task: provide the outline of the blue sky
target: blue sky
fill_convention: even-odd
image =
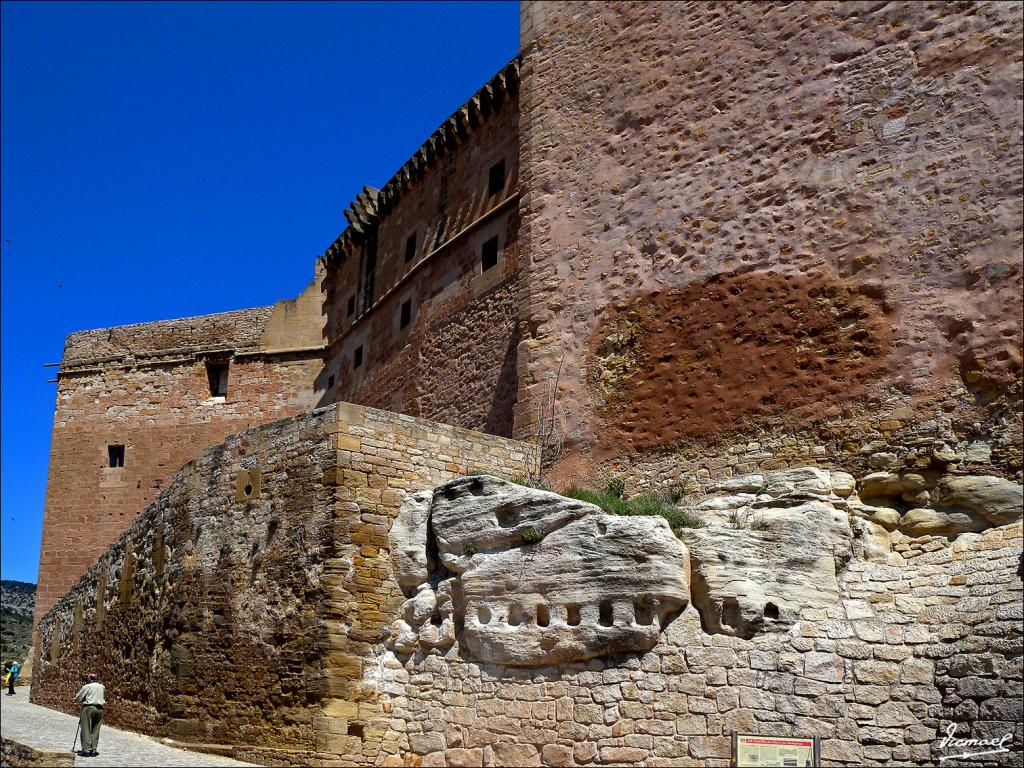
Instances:
[[[343,210],[364,184],[383,185],[425,137],[518,51],[518,2],[462,3],[2,3],[2,182],[0,202],[2,313],[1,375],[2,577],[35,582],[56,385],[44,363],[60,361],[65,336],[71,331],[259,306],[296,295],[312,277],[314,259],[344,228]]]

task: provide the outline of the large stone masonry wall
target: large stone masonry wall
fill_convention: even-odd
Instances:
[[[1016,749],[987,763],[1019,766],[1024,732],[1021,725],[1021,525],[1017,524],[950,541],[941,538],[903,539],[896,535],[890,562],[851,560],[840,580],[842,603],[833,609],[805,609],[790,631],[748,639],[704,632],[698,612],[691,606],[670,625],[649,654],[599,658],[580,664],[520,670],[477,663],[453,655],[387,663],[381,688],[395,715],[397,748],[422,757],[422,765],[529,766],[643,765],[648,766],[731,766],[731,732],[822,737],[823,765],[939,765],[939,757],[957,752],[939,749],[949,723],[957,723],[960,738],[997,738],[1009,732]]]
[[[986,764],[1019,766],[1024,672],[1021,667],[1022,529],[1019,522],[953,538],[890,532],[840,510],[882,513],[855,500],[853,478],[841,472],[803,470],[762,480],[770,498],[749,494],[775,521],[766,529],[706,528],[679,532],[691,563],[679,574],[693,595],[682,615],[666,614],[652,650],[525,668],[482,662],[468,649],[458,620],[454,638],[439,643],[427,611],[412,646],[394,633],[397,617],[415,621],[421,593],[447,594],[439,583],[406,601],[396,563],[443,560],[460,572],[475,553],[433,538],[442,553],[394,531],[400,508],[409,522],[410,494],[476,471],[520,478],[536,467],[536,450],[524,444],[359,406],[340,404],[232,437],[185,469],[115,546],[43,620],[33,690],[35,700],[70,710],[70,696],[84,670],[97,669],[108,685],[110,720],[184,741],[231,743],[234,756],[276,765],[730,765],[731,731],[822,737],[824,765],[938,764],[947,727],[954,725],[960,738],[1011,738],[1015,748]],[[531,496],[491,511],[486,505],[493,479],[471,478],[436,489],[428,527],[438,499],[481,499],[479,526],[445,512],[446,523],[483,538],[516,534],[504,514],[549,515]],[[765,567],[773,579],[756,579],[776,608],[753,624],[715,626],[708,603]],[[550,569],[543,558],[571,555],[538,518],[542,540],[522,556],[536,577]],[[541,639],[547,629],[528,607],[522,619],[496,618]],[[762,542],[778,561],[738,549],[729,541]],[[597,584],[553,584],[600,595],[600,579],[615,577],[598,569]],[[515,560],[516,541],[508,552],[480,544],[487,557]],[[255,484],[259,496],[241,500],[246,484]],[[455,604],[465,603],[459,587],[449,586]],[[726,504],[700,506],[726,517]],[[551,626],[566,619],[552,606]],[[613,532],[614,520],[594,518]],[[725,557],[706,558],[708,547]]]
[[[38,703],[72,712],[82,673],[96,671],[107,685],[106,721],[185,742],[230,744],[268,760],[303,762],[303,756],[326,751],[373,763],[391,715],[378,704],[372,685],[381,668],[371,649],[403,598],[390,575],[387,533],[404,495],[477,470],[522,477],[535,468],[536,458],[530,445],[349,404],[339,404],[231,436],[180,471],[114,544],[40,621],[31,697]]]
[[[184,464],[234,432],[308,410],[318,404],[317,382],[322,370],[322,328],[318,281],[314,281],[298,299],[249,310],[73,333],[68,337],[58,381],[41,549],[36,616],[42,616],[114,540]],[[228,394],[222,399],[212,397],[206,369],[207,360],[229,363]],[[109,467],[109,445],[124,445],[124,467]]]
[[[898,443],[898,431],[929,424],[936,443],[991,442],[990,472],[1019,477],[1021,448],[1022,233],[1021,7],[1002,3],[811,3],[525,3],[522,16],[521,159],[521,243],[528,255],[515,435],[553,435],[547,457],[564,457],[555,479],[585,476],[597,462],[644,465],[655,455],[675,454],[681,463],[729,463],[735,446],[765,442],[773,458],[790,451],[840,465],[869,444]]]
[[[429,139],[440,148],[411,178],[405,179],[400,192],[377,214],[371,227],[375,243],[350,246],[343,256],[328,257],[324,297],[330,346],[326,374],[335,384],[328,394],[331,401],[355,402],[506,436],[513,432],[513,407],[518,389],[516,353],[520,339],[517,276],[520,270],[518,242],[519,112],[512,74],[518,65],[514,61],[502,71],[510,73],[505,89],[488,89],[500,98],[471,128],[460,110],[454,117],[465,135]],[[482,245],[495,236],[498,241],[498,263],[484,273],[481,262]],[[504,163],[505,183],[501,190],[489,195],[489,170],[500,161]],[[375,252],[372,304],[365,304],[366,265],[369,249]],[[406,243],[414,234],[416,249],[411,259],[406,260]],[[409,325],[401,326],[402,305],[410,305]],[[355,350],[362,349],[362,366],[354,367]]]

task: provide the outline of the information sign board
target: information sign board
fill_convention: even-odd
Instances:
[[[819,766],[820,742],[818,737],[776,736],[733,733],[733,764],[739,768],[813,768]]]

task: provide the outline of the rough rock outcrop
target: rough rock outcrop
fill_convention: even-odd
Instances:
[[[429,500],[422,494],[407,499],[390,532],[396,578],[409,597],[392,627],[387,644],[398,654],[449,648],[456,640],[456,627],[462,624],[465,649],[484,661],[513,666],[539,666],[622,652],[644,652],[654,646],[661,631],[689,602],[687,551],[661,517],[610,517],[593,505],[487,476],[460,478],[438,487]]]
[[[442,561],[451,570],[460,573],[469,566],[470,553],[486,554],[504,551],[523,544],[525,538],[543,537],[577,519],[601,512],[594,505],[564,497],[558,494],[512,483],[489,476],[472,476],[452,481],[436,489],[431,507],[432,529]]]
[[[626,517],[598,514],[579,520],[550,533],[542,542],[484,557],[462,576],[462,589],[466,607],[465,638],[468,649],[484,660],[520,666],[550,664],[619,652],[647,650],[654,646],[663,626],[683,609],[689,600],[688,573],[685,549],[661,517]]]
[[[899,530],[911,537],[930,535],[954,537],[964,533],[976,532],[1018,521],[1024,516],[1021,485],[1000,477],[981,475],[951,475],[926,477],[915,473],[897,474],[888,470],[865,475],[859,482],[859,499],[851,499],[848,506],[852,514],[878,524],[890,531]]]
[[[751,638],[758,631],[782,631],[794,622],[805,607],[834,607],[839,601],[838,572],[851,555],[852,534],[847,514],[826,501],[807,501],[789,507],[786,496],[763,500],[755,510],[750,506],[732,509],[730,521],[711,520],[705,528],[685,530],[682,535],[690,551],[692,574],[692,599],[701,614],[706,631]]]
[[[398,515],[389,532],[390,551],[393,570],[397,581],[407,596],[413,596],[420,585],[427,582],[434,563],[427,547],[428,516],[430,509],[431,493],[426,491],[409,494],[404,498]]]

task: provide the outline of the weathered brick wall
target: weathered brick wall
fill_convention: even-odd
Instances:
[[[851,3],[737,4],[669,3],[528,3],[523,3],[521,114],[521,248],[529,254],[515,435],[526,437],[556,426],[550,457],[565,452],[555,479],[586,475],[601,461],[648,466],[652,452],[728,465],[736,446],[770,441],[773,460],[789,451],[842,464],[844,454],[902,442],[901,430],[923,430],[936,445],[987,441],[992,449],[988,471],[1019,477],[1021,466],[1022,215],[1021,10],[1013,4],[893,3],[880,7]],[[544,409],[559,370],[556,413]]]
[[[249,752],[280,761],[325,750],[365,764],[380,752],[391,717],[379,704],[372,683],[381,666],[373,648],[403,597],[391,577],[386,535],[405,491],[428,488],[461,474],[485,470],[508,476],[524,476],[536,462],[530,445],[347,404],[339,404],[234,435],[184,467],[107,552],[40,621],[32,691],[33,701],[69,711],[82,673],[94,670],[108,686],[108,722],[185,741],[248,745]],[[252,482],[251,471],[260,472],[256,495],[242,499],[239,489]]]
[[[517,670],[463,660],[458,654],[386,664],[379,687],[398,724],[394,766],[422,760],[422,765],[547,765],[731,766],[731,731],[822,737],[823,765],[939,765],[939,756],[957,754],[957,749],[940,749],[948,724],[957,723],[959,738],[996,738],[1010,733],[1016,750],[990,759],[992,765],[1019,765],[1024,732],[1019,711],[1024,690],[1021,662],[1021,525],[1017,524],[950,542],[942,538],[894,539],[895,557],[885,564],[854,559],[841,577],[842,606],[830,610],[805,609],[794,630],[747,639],[705,633],[692,606],[673,622],[650,653],[534,670]]]
[[[207,316],[75,333],[69,335],[58,383],[40,558],[36,616],[41,617],[107,547],[185,462],[194,459],[230,434],[314,408],[319,399],[314,383],[322,370],[321,346],[308,344],[322,325],[319,314],[312,315],[301,298],[303,312],[281,305]],[[230,362],[228,393],[222,400],[212,397],[206,369],[206,359]],[[109,467],[108,445],[124,445],[124,467]],[[294,352],[284,352],[280,345],[288,332],[295,334]],[[269,350],[263,341],[268,328],[274,329]]]
[[[510,436],[513,407],[517,390],[515,355],[519,338],[516,276],[519,272],[517,192],[518,188],[518,103],[514,93],[505,93],[500,103],[460,141],[423,168],[420,175],[406,184],[399,197],[382,210],[376,230],[376,264],[372,305],[364,303],[366,245],[328,262],[324,300],[331,350],[325,372],[336,384],[328,394],[330,400],[356,402]],[[492,237],[498,237],[498,265],[482,272],[481,246]],[[489,196],[489,170],[501,160],[505,163],[505,187]],[[415,232],[416,256],[406,262],[406,242]],[[411,311],[410,324],[401,328],[401,307],[408,300]],[[356,349],[362,348],[363,364],[356,370],[353,359]],[[347,313],[351,299],[355,311]]]

